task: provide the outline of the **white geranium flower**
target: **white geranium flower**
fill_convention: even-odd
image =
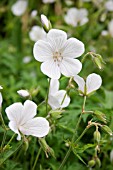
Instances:
[[[23,103],[17,102],[19,103],[15,103],[6,108],[6,113],[8,117],[9,121],[10,119],[9,125],[10,129],[16,133],[17,134],[18,134],[17,140],[21,140],[21,133],[25,135],[31,135],[37,137],[42,137],[46,136],[49,132],[49,123],[45,118],[41,117],[34,117],[36,114],[37,105],[33,102],[29,100],[25,101],[24,105],[21,104]]]
[[[102,36],[107,36],[109,34],[107,30],[103,30],[101,33]]]
[[[113,0],[108,0],[105,4],[105,6],[106,10],[111,11],[113,11]]]
[[[37,17],[36,16],[38,12],[36,11],[38,10],[33,10],[31,13],[31,18]]]
[[[46,32],[43,30],[44,29],[38,26],[33,26],[31,29],[30,33],[29,31],[29,36],[32,41],[37,42],[35,41],[46,39]]]
[[[108,27],[108,31],[112,38],[113,36],[113,19],[109,22]]]
[[[51,79],[50,83],[49,94],[48,99],[48,103],[51,107],[53,110],[60,108],[64,108],[68,106],[70,102],[70,97],[67,95],[65,90],[59,90],[59,81],[56,79]]]
[[[78,85],[79,88],[78,89],[82,95],[88,95],[93,92],[100,88],[101,84],[102,84],[102,80],[100,76],[101,75],[98,75],[94,73],[91,74],[87,77],[86,82],[85,82],[83,78],[79,76],[78,75],[74,76],[74,80]]]
[[[75,38],[69,38],[67,41],[67,35],[64,31],[56,29],[52,29],[48,32],[47,37],[48,38],[44,41],[45,40],[40,40],[35,43],[33,51],[35,59],[41,62],[43,62],[41,66],[41,71],[49,77],[55,79],[59,79],[61,75],[61,73],[66,76],[68,77],[73,76],[81,71],[82,67],[82,65],[80,61],[73,58],[76,58],[80,56],[84,53],[84,45],[82,42]]]
[[[26,0],[16,0],[18,1],[14,4],[13,5],[11,8],[12,13],[17,16],[19,16],[23,15],[26,10],[28,3],[28,1]]]
[[[22,97],[26,97],[30,96],[29,92],[26,90],[20,89],[22,90],[18,90],[17,93]]]
[[[0,108],[1,108],[3,100],[2,95],[0,92]]]
[[[23,59],[23,63],[27,64],[28,63],[31,61],[31,57],[29,56],[25,56]]]
[[[83,25],[88,22],[88,17],[87,19],[88,13],[87,9],[81,8],[82,9],[73,8],[75,7],[71,8],[67,11],[67,13],[64,18],[64,19],[66,23],[71,25],[75,27],[79,25]]]
[[[44,4],[45,3],[52,3],[56,1],[57,0],[42,0]]]

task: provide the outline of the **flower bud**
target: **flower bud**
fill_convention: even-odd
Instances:
[[[102,130],[103,130],[110,135],[112,135],[113,134],[111,129],[106,125],[104,125],[102,126]]]
[[[94,138],[96,142],[97,140],[98,144],[100,141],[101,135],[99,131],[97,129],[94,133]]]
[[[105,114],[97,110],[95,111],[94,112],[94,116],[96,116],[96,118],[97,118],[101,121],[105,123],[108,123],[106,122],[106,118]]]
[[[51,23],[50,22],[45,15],[44,16],[42,13],[41,18],[42,25],[45,31],[48,32],[52,27]]]
[[[95,164],[95,160],[90,160],[88,163],[89,167],[93,167]]]
[[[21,89],[23,90],[18,90],[17,92],[20,96],[26,98],[24,97],[29,97],[30,95],[28,91],[26,90]]]
[[[23,149],[26,154],[27,149],[28,151],[29,143],[27,138],[26,138],[24,138]]]
[[[60,114],[63,114],[61,113],[65,111],[63,110],[52,110],[49,112],[51,116],[55,119],[61,118],[63,116]]]
[[[101,167],[101,162],[99,158],[97,156],[96,160],[96,164],[100,167]]]
[[[95,54],[94,52],[93,57],[94,55],[93,60],[97,67],[101,70],[103,68],[103,64],[105,64],[105,63],[101,55],[97,54]]]

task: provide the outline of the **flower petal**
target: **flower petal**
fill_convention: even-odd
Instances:
[[[71,25],[75,27],[77,26],[77,24],[78,20],[77,22],[78,16],[78,9],[73,7],[74,8],[70,8],[67,12],[67,13],[64,17],[64,19],[66,23]]]
[[[85,82],[83,78],[77,75],[74,76],[74,81],[77,83],[79,88],[78,89],[84,93]]]
[[[44,74],[53,79],[59,79],[61,74],[60,72],[60,68],[58,66],[56,62],[55,63],[53,59],[51,59],[41,64],[41,70]]]
[[[18,128],[16,122],[12,121],[10,121],[9,124],[10,129],[16,133],[17,135],[18,133],[17,140],[21,140],[21,136],[18,130]]]
[[[64,108],[68,106],[70,102],[70,97],[67,95],[65,90],[59,90],[55,95],[55,96],[59,102],[60,104],[60,108]],[[66,95],[66,96],[65,97],[65,95]]]
[[[24,102],[24,108],[22,113],[20,125],[24,124],[25,123],[29,120],[33,118],[36,114],[37,106],[33,101],[27,100]]]
[[[51,79],[50,83],[49,94],[54,95],[59,89],[59,81],[56,79]]]
[[[18,126],[21,120],[23,108],[23,105],[22,104],[18,102],[19,103],[15,103],[6,108],[6,111],[5,109],[8,118],[10,121],[14,121],[17,125]]]
[[[54,110],[60,108],[61,104],[60,106],[59,100],[54,96],[52,95],[49,95],[48,99],[48,103],[51,107],[53,111]]]
[[[30,135],[38,137],[42,137],[46,136],[49,132],[50,126],[49,128],[49,123],[45,118],[39,117],[37,118],[33,118],[35,119],[30,120],[19,128],[22,133],[26,135]]]
[[[82,65],[80,61],[76,59],[66,58],[65,57],[62,61],[61,66],[60,64],[60,69],[62,74],[68,77],[73,76],[74,76],[80,72],[82,68]]]
[[[51,29],[48,33],[47,35],[47,39],[51,45],[52,49],[54,49],[54,52],[58,52],[62,51],[62,49],[64,45],[67,38],[67,35],[64,31],[55,29]]]
[[[76,58],[80,56],[84,53],[85,49],[84,48],[84,44],[82,42],[75,38],[71,38],[67,40],[63,49],[62,54],[63,57],[72,58]]]
[[[2,106],[3,98],[2,99],[2,94],[0,92],[0,108]]]
[[[33,53],[36,60],[41,62],[46,61],[51,58],[53,57],[53,49],[52,49],[50,44],[49,43],[42,40],[37,41],[34,45],[33,52]]]
[[[87,94],[88,94],[100,88],[100,87],[102,83],[102,78],[100,77],[101,76],[94,73],[93,73],[89,75],[86,80]]]

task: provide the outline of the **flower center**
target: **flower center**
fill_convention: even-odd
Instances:
[[[55,52],[53,55],[54,62],[57,62],[59,66],[59,64],[62,60],[64,58],[62,57],[60,52]]]

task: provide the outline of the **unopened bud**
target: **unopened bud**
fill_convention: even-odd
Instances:
[[[27,149],[28,151],[29,143],[27,138],[26,138],[24,138],[23,149],[26,154]]]
[[[30,96],[29,92],[26,90],[21,89],[23,90],[18,90],[17,92],[20,96],[25,98]]]
[[[99,158],[97,156],[96,160],[96,164],[100,167],[101,167],[101,162]]]
[[[94,133],[94,138],[96,142],[97,140],[98,144],[100,141],[101,135],[99,131],[97,129]]]
[[[105,63],[101,55],[94,53],[92,53],[93,58],[92,58],[97,67],[101,70],[103,68],[103,64],[105,64]]]
[[[103,125],[102,127],[102,131],[103,130],[107,133],[112,136],[112,134],[113,134],[111,129],[106,125]]]
[[[95,164],[95,160],[90,160],[88,163],[89,167],[93,167]]]
[[[97,110],[95,111],[94,112],[94,116],[96,116],[96,118],[97,118],[101,121],[105,123],[108,123],[106,122],[106,118],[105,114]]]
[[[51,23],[46,16],[42,14],[41,17],[41,18],[42,25],[44,29],[48,34],[49,31],[52,27]]]
[[[52,110],[48,113],[54,118],[57,119],[62,117],[62,115],[61,114],[65,111],[63,110]]]

